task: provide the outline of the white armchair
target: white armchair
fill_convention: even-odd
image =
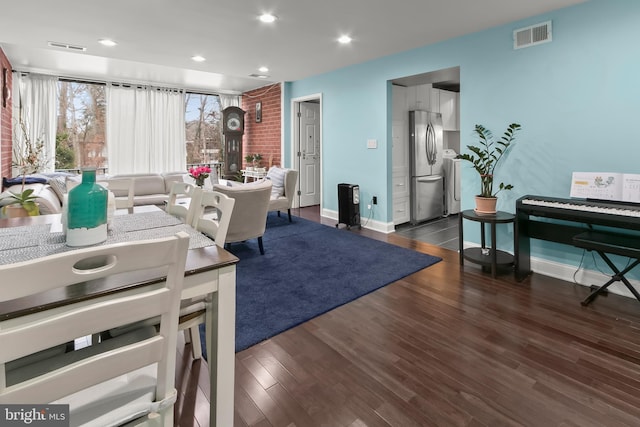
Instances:
[[[298,171],[291,169],[284,169],[273,167],[268,172],[267,177],[271,180],[273,185],[269,205],[269,211],[278,211],[278,216],[280,216],[280,211],[286,209],[288,214],[289,222],[292,222],[291,211],[298,181]]]
[[[232,243],[245,241],[253,238],[257,238],[261,254],[264,254],[264,250],[262,238],[266,228],[266,222],[272,185],[270,181],[266,181],[248,184],[229,186],[218,184],[214,186],[214,190],[224,194],[231,198],[235,199],[235,204],[228,228],[226,242],[227,246]]]

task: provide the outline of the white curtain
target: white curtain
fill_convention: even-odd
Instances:
[[[29,138],[33,143],[40,139],[44,142],[46,161],[46,167],[39,172],[53,172],[55,168],[56,115],[57,111],[57,77],[35,74],[25,74],[17,72],[14,76],[18,95],[18,99],[14,99],[14,150],[23,150],[24,140],[19,122],[21,118],[25,123]]]
[[[185,99],[183,91],[150,87],[128,87],[107,84],[106,136],[108,151],[109,174],[130,173],[155,173],[179,171],[186,172],[185,119]]]
[[[219,95],[221,106],[223,110],[226,108],[231,106],[240,107],[240,103],[241,99],[240,96],[236,95],[229,95],[221,94]]]

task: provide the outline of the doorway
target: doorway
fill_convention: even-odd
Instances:
[[[292,138],[292,156],[294,168],[299,171],[298,194],[294,207],[303,207],[321,205],[322,175],[321,159],[322,155],[321,119],[321,96],[317,94],[308,97],[292,99],[292,121],[293,125]]]
[[[460,209],[460,200],[459,196],[460,178],[454,166],[460,162],[454,158],[460,153],[460,67],[458,66],[390,80],[392,87],[392,123],[393,149],[392,154],[393,176],[393,220],[397,234],[453,250],[457,249],[458,222],[457,215]],[[443,198],[442,203],[444,207],[442,215],[426,222],[415,225],[409,223],[410,218],[408,212],[425,194],[415,194],[407,189],[411,178],[411,145],[409,125],[409,112],[414,110],[427,111],[439,114],[441,122],[441,129],[437,139],[442,161],[436,174],[444,176]]]

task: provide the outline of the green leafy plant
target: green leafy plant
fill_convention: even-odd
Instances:
[[[35,191],[32,189],[27,189],[19,193],[11,193],[7,198],[13,201],[9,205],[19,205],[23,207],[29,216],[39,215],[39,208],[36,202],[37,196],[31,194]]]
[[[261,154],[246,154],[244,158],[247,164],[255,167],[259,166],[261,161],[263,158]]]
[[[474,168],[480,176],[481,184],[481,190],[479,196],[484,197],[491,198],[495,197],[500,191],[513,189],[513,185],[509,184],[500,183],[497,191],[493,192],[494,176],[494,171],[498,163],[503,156],[515,142],[516,134],[521,128],[520,124],[512,123],[508,127],[501,138],[495,141],[491,131],[483,126],[478,124],[475,125],[474,134],[478,137],[479,141],[478,145],[466,145],[472,154],[465,153],[460,155],[461,159],[471,162]]]

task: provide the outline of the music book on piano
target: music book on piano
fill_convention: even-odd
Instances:
[[[640,203],[640,174],[635,174],[604,172],[573,172],[571,186],[570,197],[603,200]]]

